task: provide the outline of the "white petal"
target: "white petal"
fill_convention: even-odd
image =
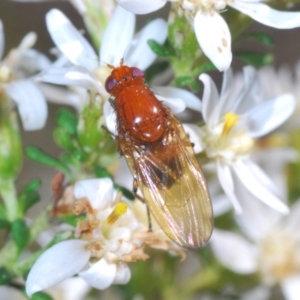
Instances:
[[[199,126],[192,124],[183,124],[184,130],[188,136],[189,138],[189,139],[193,145],[193,148],[195,153],[199,153],[203,151],[204,147],[204,145],[200,137],[201,135],[201,130],[199,127]]]
[[[5,42],[4,30],[2,21],[0,19],[0,61],[2,58],[4,50]]]
[[[131,273],[130,269],[127,264],[118,264],[117,269],[116,275],[115,278],[113,282],[115,284],[127,284],[129,281],[131,277]]]
[[[214,216],[217,217],[222,215],[228,212],[232,209],[232,205],[229,200],[228,197],[224,194],[216,196],[212,196],[212,201]]]
[[[54,84],[62,85],[77,86],[82,87],[89,90],[94,90],[98,91],[101,95],[108,95],[105,89],[97,78],[94,77],[88,70],[83,67],[77,66],[73,67],[66,68],[64,67],[58,67],[50,68],[41,73],[35,77],[35,80],[41,81]]]
[[[182,112],[185,110],[186,106],[183,100],[179,98],[166,98],[160,95],[156,95],[157,99],[163,103],[163,105],[171,110],[173,114],[177,114]]]
[[[232,60],[231,43],[231,35],[227,24],[225,21],[217,12],[213,11],[208,13],[204,13],[200,11],[195,15],[194,21],[194,27],[196,36],[201,48],[204,53],[213,63],[219,71],[223,71],[228,69],[230,65]]]
[[[116,114],[109,101],[105,101],[103,111],[105,119],[105,123],[107,128],[112,134],[116,136],[118,135],[117,128]]]
[[[232,176],[230,167],[226,165],[219,162],[217,162],[217,172],[220,184],[222,187],[225,193],[228,197],[230,201],[231,201],[236,213],[238,214],[242,213],[242,209],[240,204],[235,194],[234,189],[234,184]]]
[[[270,287],[266,286],[258,286],[256,287],[255,287],[243,294],[241,300],[269,300],[271,296],[271,292]]]
[[[255,68],[251,66],[247,66],[243,68],[243,77],[244,81],[240,92],[236,98],[232,101],[231,109],[227,111],[234,111],[239,114],[243,114],[250,110],[253,106],[257,104],[258,100],[260,101],[262,99],[258,99],[259,91],[260,88],[257,79],[257,72]]]
[[[99,80],[92,75],[87,69],[83,67],[78,66],[76,67],[70,68],[65,74],[66,81],[67,80],[69,80],[73,82],[76,86],[80,86],[90,90],[94,90],[95,89],[102,95],[108,95],[104,87]]]
[[[278,11],[264,4],[260,3],[251,2],[234,1],[230,4],[231,3],[227,4],[232,7],[249,16],[255,20],[265,25],[276,28],[281,29],[289,29],[294,28],[300,26],[300,12],[292,12]]]
[[[80,300],[87,299],[87,295],[91,288],[87,282],[83,279],[80,277],[72,277],[74,278],[70,278],[63,281],[59,284],[45,291],[48,293],[54,298],[52,299],[71,300]],[[59,293],[60,297],[57,294]],[[58,299],[57,296],[59,297]]]
[[[108,287],[112,284],[115,277],[116,276],[117,268],[116,264],[109,263],[103,258],[96,263],[91,265],[91,267],[85,271],[79,273],[79,276],[86,280],[92,287],[102,290],[102,289],[106,289]]]
[[[76,274],[86,265],[90,258],[90,252],[85,249],[86,242],[79,240],[67,240],[57,244],[45,251],[38,259],[32,268],[27,278],[26,287],[26,294],[31,297],[33,293],[37,292],[50,287]]]
[[[245,239],[241,236],[233,232],[223,231],[215,229],[210,240],[209,244],[218,260],[226,267],[237,273],[245,274],[254,273],[257,269],[257,249]]]
[[[124,157],[121,157],[119,160],[119,167],[116,173],[115,172],[114,182],[130,190],[133,188],[133,177],[131,172],[128,167],[127,163]]]
[[[46,16],[46,20],[47,28],[53,40],[56,45],[60,50],[73,64],[87,68],[89,70],[94,70],[98,65],[98,58],[94,50],[87,40],[83,37],[81,33],[77,30],[66,16],[62,12],[57,9],[53,9],[48,12]]]
[[[246,115],[247,121],[249,124],[249,135],[254,138],[267,134],[278,127],[288,119],[294,111],[296,106],[296,102],[294,97],[290,94],[285,94],[273,99],[263,102],[249,110]]]
[[[43,95],[34,83],[29,80],[24,80],[22,81],[17,81],[13,82],[5,87],[6,91],[11,99],[15,101],[17,105],[24,129],[28,131],[37,130],[43,128],[45,124],[47,119],[48,109],[46,101]]]
[[[230,68],[224,72],[222,86],[221,90],[220,95],[224,97],[224,95],[228,95],[230,92],[232,88],[233,82],[233,73],[231,68]]]
[[[289,277],[285,279],[281,282],[281,285],[282,291],[286,300],[299,300],[300,290],[300,274],[296,274],[296,275]]]
[[[28,50],[29,49],[34,46],[35,43],[37,39],[37,34],[34,32],[29,32],[29,33],[25,35],[23,39],[21,41],[17,49],[20,51]]]
[[[175,99],[172,101],[177,101],[177,99],[184,102],[184,107],[182,111],[187,107],[194,110],[201,112],[201,100],[194,94],[186,90],[180,88],[169,86],[154,86],[153,89],[155,93],[162,96],[166,98],[171,98]],[[171,108],[172,112],[175,114],[180,112],[181,111],[176,111],[176,112]]]
[[[135,15],[129,12],[118,6],[117,6],[103,35],[100,50],[100,63],[110,64],[114,66],[118,66],[121,60],[124,56],[126,54],[126,50],[129,46],[134,34],[135,24]]]
[[[266,174],[256,165],[249,160],[239,160],[234,163],[232,167],[241,183],[255,196],[266,204],[282,213],[287,214],[289,210],[285,203],[278,197],[274,191],[276,189]]]
[[[219,94],[216,86],[211,77],[206,74],[200,74],[199,79],[203,82],[204,86],[203,96],[202,103],[202,112],[203,118],[208,127],[211,128],[218,120],[214,118],[216,106],[217,108],[219,101]]]
[[[264,238],[269,231],[277,225],[280,220],[282,220],[282,214],[275,210],[270,209],[270,207],[260,201],[249,191],[241,184],[237,184],[235,189],[236,195],[240,202],[244,212],[240,215],[235,216],[236,219],[241,229],[245,235],[253,241],[259,241]]]
[[[300,202],[299,200],[291,207],[291,211],[290,213],[287,217],[286,220],[285,227],[293,236],[297,236],[299,240],[300,238],[300,234],[299,230],[300,226],[300,217],[299,219],[300,213]]]
[[[155,40],[157,43],[162,44],[164,43],[167,37],[167,22],[162,19],[156,19],[151,22],[147,24],[144,28],[135,35],[130,48],[125,56],[125,60],[128,65],[134,66],[143,70],[147,68],[153,63],[157,56],[154,53],[149,46],[147,42],[151,39]]]
[[[113,200],[113,184],[110,178],[102,178],[100,179],[96,178],[94,179],[88,179],[77,182],[74,187],[74,194],[76,199],[87,198],[91,204],[94,209],[99,209],[103,207],[109,202]]]
[[[54,103],[62,105],[62,104],[69,105],[73,107],[79,111],[83,108],[85,101],[86,90],[82,89],[80,94],[71,91],[67,89],[52,85],[36,82],[36,83],[38,87],[42,92],[48,101]]]
[[[117,0],[118,4],[122,6],[123,8],[136,14],[147,14],[155,11],[161,8],[165,5],[167,1],[165,0],[148,0],[144,1],[138,0]]]
[[[18,68],[21,68],[25,70],[31,74],[35,74],[35,73],[47,68],[51,65],[51,62],[46,56],[39,52],[33,49],[27,49],[29,50],[22,52],[18,61]]]

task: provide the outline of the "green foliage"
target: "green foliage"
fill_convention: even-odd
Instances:
[[[64,109],[64,108],[59,110],[56,116],[56,120],[58,125],[58,127],[62,128],[63,130],[71,135],[76,135],[77,132],[78,120],[77,116],[72,112],[68,109]]]
[[[34,293],[31,298],[31,300],[53,300],[53,298],[48,294],[44,292],[36,292],[38,293]]]
[[[256,67],[260,67],[272,64],[274,60],[274,58],[272,54],[268,53],[264,53],[252,51],[237,51],[233,54],[247,64],[252,65]]]
[[[107,171],[107,169],[101,166],[97,165],[98,166],[94,166],[93,170],[95,175],[99,178],[108,178],[112,179],[113,178],[111,174]]]
[[[117,184],[114,184],[114,189],[119,190],[128,200],[132,200],[132,202],[135,198],[134,194],[129,190],[124,187],[121,186]]]
[[[160,74],[166,70],[171,66],[170,65],[168,61],[159,61],[154,63],[149,67],[147,68],[145,72],[145,76],[146,82],[151,82],[152,79],[156,76]]]
[[[14,221],[13,221],[11,225],[11,231],[12,237],[17,246],[18,250],[21,252],[25,247],[26,246],[29,239],[29,231],[27,226],[24,220],[22,219],[18,219]]]
[[[60,160],[53,157],[48,154],[41,149],[37,147],[33,146],[28,146],[25,148],[25,152],[28,157],[34,161],[38,162],[45,165],[49,166],[62,171],[69,174],[69,170],[67,165],[66,165],[61,161]]]
[[[5,107],[5,99],[1,99],[1,90],[0,93],[0,179],[6,179],[15,178],[19,172],[22,164],[22,154],[21,141],[17,124],[16,116],[14,112],[9,111],[9,109]]]
[[[152,51],[159,57],[167,57],[174,56],[174,51],[170,45],[166,44],[167,45],[162,45],[158,43],[154,40],[151,39],[147,42]]]
[[[9,271],[4,267],[0,266],[0,287],[1,285],[5,285],[9,284],[12,278],[12,277]]]
[[[244,35],[240,35],[242,36],[238,39],[240,40],[249,39],[254,39],[256,40],[265,46],[269,48],[273,48],[274,46],[274,41],[272,37],[269,34],[261,32],[251,32]]]
[[[186,87],[190,88],[193,92],[198,93],[201,87],[199,80],[197,80],[199,79],[194,77],[188,76],[179,76],[181,77],[177,77],[174,83],[175,83],[176,86],[181,87],[181,88]]]
[[[37,191],[37,190],[41,185],[42,183],[40,179],[34,179],[27,184],[19,194],[18,197],[18,205],[20,210],[23,214],[27,212],[26,211],[40,200],[40,197]]]
[[[0,218],[0,230],[3,229],[9,229],[10,227],[10,222],[8,220]]]

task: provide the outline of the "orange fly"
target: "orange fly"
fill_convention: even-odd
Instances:
[[[143,71],[135,67],[128,67],[121,62],[120,66],[113,69],[105,84],[106,89],[111,95],[110,102],[117,116],[117,134],[116,139],[120,154],[125,156],[128,165],[134,177],[134,193],[139,188],[143,195],[146,203],[155,219],[171,240],[183,247],[190,249],[196,249],[204,246],[211,236],[213,225],[213,215],[209,193],[203,174],[197,161],[191,144],[181,124],[173,115],[169,109],[162,104],[145,84],[145,79]]]

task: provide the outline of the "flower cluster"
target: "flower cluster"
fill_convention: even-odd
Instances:
[[[32,47],[39,36],[31,31],[22,39],[18,47],[5,52],[4,24],[0,21],[0,228],[6,238],[0,240],[0,298],[24,299],[24,295],[33,299],[97,299],[108,291],[121,299],[220,299],[298,300],[300,296],[299,183],[300,165],[299,120],[299,64],[292,71],[288,66],[277,69],[265,65],[272,62],[270,53],[237,50],[237,43],[251,37],[271,50],[272,40],[265,32],[245,32],[253,20],[278,30],[300,27],[300,14],[289,1],[264,3],[238,0],[71,0],[68,4],[77,10],[86,28],[76,28],[68,11],[63,12],[50,4],[45,16],[46,30],[56,47],[50,51],[55,57],[54,61]],[[47,144],[26,145],[18,125],[18,115],[24,131],[45,130],[47,119],[53,117],[48,111],[47,101],[60,108],[55,117],[54,141],[61,150],[60,156],[52,155]],[[40,199],[38,188],[50,177],[41,170],[41,179],[31,179],[29,172],[21,176],[23,151],[27,158],[57,170],[51,184],[52,195],[47,194],[41,208],[35,205]],[[230,67],[236,57],[247,63],[239,73]],[[15,5],[45,5],[37,1],[15,1],[6,2]],[[163,8],[169,19],[147,15]],[[223,78],[220,86],[212,79],[220,74]],[[27,181],[24,187],[19,187],[18,176]]]

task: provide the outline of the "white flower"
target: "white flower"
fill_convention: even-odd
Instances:
[[[248,66],[244,70],[245,83],[237,97],[231,97],[231,90],[234,84],[232,80],[232,73],[230,69],[225,73],[220,96],[214,83],[208,75],[203,74],[199,77],[204,85],[204,90],[201,110],[205,125],[199,128],[192,128],[198,136],[198,140],[195,139],[196,135],[191,136],[196,148],[200,149],[204,151],[209,160],[215,163],[219,180],[224,191],[232,202],[237,213],[241,213],[242,209],[236,194],[236,189],[240,186],[251,192],[254,196],[282,213],[287,213],[288,209],[285,204],[281,201],[275,186],[263,170],[250,159],[250,151],[256,138],[260,137],[267,134],[282,124],[292,113],[295,107],[295,100],[291,95],[287,94],[265,101],[258,103],[256,98],[257,92],[257,85],[255,81],[255,70]]]
[[[7,95],[16,103],[22,122],[23,126],[25,130],[36,130],[44,127],[48,113],[46,101],[42,93],[35,84],[28,77],[50,65],[50,61],[45,56],[30,48],[34,45],[37,36],[32,32],[26,35],[21,42],[18,48],[12,49],[5,58],[1,60],[4,48],[4,33],[2,23],[0,19],[0,91],[4,90]]]
[[[192,17],[196,36],[203,52],[214,64],[221,72],[229,68],[232,59],[231,46],[231,35],[227,24],[219,12],[224,10],[227,5],[247,15],[257,21],[268,26],[281,29],[288,29],[300,26],[300,12],[285,12],[275,10],[264,4],[259,0],[255,1],[247,0],[169,0],[170,1],[178,2],[188,15]],[[117,2],[126,9],[137,14],[146,14],[161,8],[166,4],[168,0],[146,0],[118,0]]]
[[[109,179],[91,179],[78,182],[75,186],[75,196],[79,199],[84,199],[76,202],[73,210],[78,213],[86,212],[87,216],[86,219],[78,223],[76,231],[78,236],[82,239],[73,239],[60,242],[44,252],[39,258],[31,270],[28,276],[26,286],[26,291],[29,296],[36,292],[50,287],[76,274],[83,278],[93,287],[100,289],[104,289],[114,283],[123,284],[127,283],[130,278],[130,271],[126,263],[136,259],[144,259],[148,257],[142,251],[143,239],[135,238],[134,233],[144,231],[144,226],[137,221],[133,213],[126,203],[121,201],[120,197],[116,197],[113,188],[113,182]]]
[[[284,129],[296,128],[300,126],[300,84],[299,86],[300,78],[300,62],[295,64],[294,69],[290,67],[286,66],[282,66],[277,70],[274,69],[274,67],[270,66],[259,69],[257,73],[260,90],[261,95],[268,98],[277,96],[283,93],[291,93],[296,97],[297,105],[294,113],[284,125]]]
[[[237,220],[243,233],[247,236],[247,240],[242,234],[219,230],[215,230],[211,239],[210,244],[214,253],[223,265],[237,273],[246,274],[256,272],[260,275],[262,282],[265,286],[273,286],[279,283],[286,300],[298,300],[300,293],[300,241],[299,228],[300,200],[291,209],[291,213],[287,216],[283,216],[279,213],[270,209],[262,203],[257,201],[252,201],[252,194],[243,192],[240,198],[243,203],[244,211],[243,215],[237,216]]]
[[[145,70],[155,60],[156,56],[146,42],[150,39],[154,39],[159,43],[163,43],[167,36],[167,23],[161,19],[155,19],[134,36],[135,22],[135,16],[131,13],[126,11],[120,7],[117,6],[104,33],[99,52],[99,58],[92,47],[79,31],[75,28],[67,17],[60,11],[56,9],[52,9],[46,16],[46,21],[48,30],[54,42],[59,49],[74,66],[70,67],[63,67],[51,68],[40,75],[37,79],[46,82],[63,85],[79,86],[99,94],[105,99],[109,96],[104,87],[105,81],[112,70],[106,65],[118,66],[123,57],[126,64]],[[83,106],[84,102],[79,105]]]

